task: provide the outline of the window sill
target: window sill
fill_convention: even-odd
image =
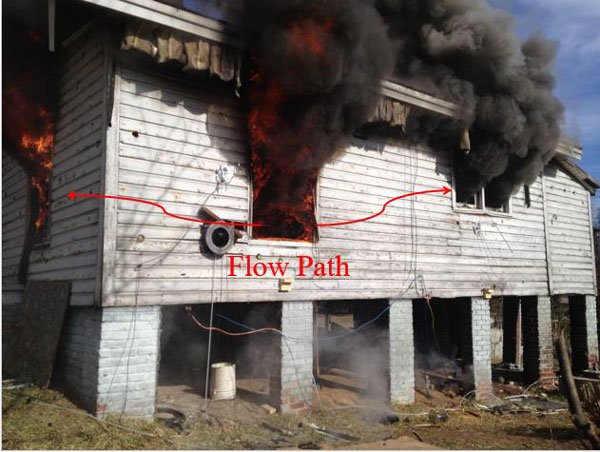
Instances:
[[[485,216],[505,218],[513,218],[513,215],[510,213],[490,211],[486,210],[478,209],[472,208],[474,209],[466,208],[453,208],[454,212],[458,213],[478,215]]]
[[[42,242],[35,243],[32,247],[32,250],[41,250],[46,249],[50,247],[50,240],[48,239],[49,240],[45,240]]]
[[[284,240],[256,239],[251,239],[246,242],[250,246],[275,246],[282,247],[307,248],[311,248],[316,244],[311,242],[307,242]]]

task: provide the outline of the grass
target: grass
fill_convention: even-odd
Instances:
[[[300,444],[342,448],[349,443],[324,437],[309,427],[311,423],[337,432],[341,432],[360,438],[361,443],[408,436],[442,448],[459,449],[582,449],[581,436],[572,424],[568,412],[551,415],[525,414],[500,416],[484,412],[471,414],[460,411],[450,411],[447,421],[424,427],[423,424],[432,424],[429,416],[400,416],[400,422],[388,426],[365,418],[364,413],[353,409],[318,412],[304,416],[278,414],[267,417],[269,423],[291,433],[287,435],[271,431],[262,425],[264,418],[254,419],[249,416],[240,420],[211,416],[209,420],[198,418],[188,420],[181,434],[160,424],[121,418],[110,418],[106,420],[122,427],[100,422],[76,407],[58,392],[31,387],[3,392],[3,421],[2,444],[4,449],[252,449],[297,448]],[[403,413],[428,413],[431,409],[440,410],[444,407],[432,402],[421,402],[411,406],[397,407],[397,411]]]

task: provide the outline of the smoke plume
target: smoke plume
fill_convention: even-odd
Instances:
[[[415,88],[423,90],[461,105],[471,130],[472,152],[458,156],[454,166],[464,191],[471,192],[487,184],[486,199],[493,203],[506,200],[519,184],[532,183],[552,157],[560,136],[560,125],[563,119],[563,105],[553,96],[554,80],[551,71],[557,48],[556,43],[548,41],[537,34],[522,44],[514,32],[513,20],[508,14],[492,8],[485,0],[377,0],[377,8],[389,24],[391,37],[398,45],[395,70],[400,81]]]
[[[459,104],[471,134],[473,150],[469,153],[456,152],[455,167],[461,190],[467,194],[487,185],[486,199],[491,206],[507,199],[518,185],[533,182],[554,154],[559,138],[564,108],[553,95],[554,79],[551,72],[558,45],[536,34],[523,44],[515,34],[512,16],[491,7],[485,0],[382,0],[370,1],[298,0],[289,1],[259,0],[246,2],[244,15],[246,28],[259,31],[250,38],[249,49],[255,57],[251,76],[249,124],[253,146],[252,160],[255,183],[255,212],[260,218],[280,220],[290,238],[308,238],[314,226],[305,211],[312,212],[314,201],[310,189],[320,167],[332,158],[343,145],[346,137],[365,122],[374,104],[379,78],[386,76],[393,64],[396,78],[402,83]],[[414,110],[408,129],[409,137],[428,140],[437,147],[441,144],[458,152],[458,125]],[[262,227],[260,234],[280,236],[281,232]],[[290,211],[291,204],[302,207]]]
[[[393,53],[384,23],[371,2],[359,0],[248,0],[244,17],[246,29],[258,30],[249,37],[248,47],[253,56],[249,93],[250,112],[248,121],[251,138],[254,185],[254,218],[264,224],[255,231],[255,236],[312,240],[315,227],[313,190],[318,170],[344,146],[346,140],[358,126],[366,122],[378,99],[372,90],[392,68]]]

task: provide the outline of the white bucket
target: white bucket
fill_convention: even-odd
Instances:
[[[211,366],[210,391],[211,397],[214,400],[230,400],[235,398],[236,394],[235,364],[231,363],[221,362],[219,363],[213,363]]]

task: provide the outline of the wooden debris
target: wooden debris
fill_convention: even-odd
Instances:
[[[262,404],[261,407],[266,413],[271,415],[276,414],[276,408],[273,407],[267,404]]]
[[[221,218],[215,213],[207,207],[202,206],[204,207],[201,208],[201,212],[205,215],[211,219],[211,221],[220,222],[228,222],[228,220],[225,220]],[[239,230],[233,227],[232,228],[235,236],[239,239],[243,237],[243,233]]]
[[[482,417],[481,416],[480,414],[470,410],[464,409],[463,408],[463,413],[478,418]]]
[[[594,427],[585,415],[583,411],[575,383],[572,372],[564,337],[562,332],[555,341],[560,368],[563,386],[568,400],[573,422],[576,427],[585,435],[592,445],[592,449],[600,449],[600,439],[597,434]]]
[[[291,431],[282,429],[283,428],[278,427],[267,422],[262,422],[261,425],[263,427],[270,431],[278,433],[285,436],[289,436],[290,437],[294,435],[295,434]]]
[[[6,364],[3,370],[21,382],[30,381],[42,387],[48,387],[53,372],[55,358],[70,297],[71,287],[70,283],[58,281],[45,281],[29,280],[25,288],[22,311],[15,332],[13,345],[9,348]]]
[[[324,436],[349,442],[357,441],[361,439],[356,437],[342,433],[335,432],[318,426],[311,423],[307,425],[318,433]]]

